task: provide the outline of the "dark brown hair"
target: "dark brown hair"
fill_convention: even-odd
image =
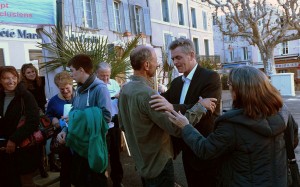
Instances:
[[[21,79],[25,84],[26,88],[31,90],[34,89],[34,82],[38,85],[36,86],[41,86],[42,82],[38,74],[38,70],[37,69],[32,63],[27,63],[29,64],[23,64],[21,68]],[[33,81],[27,79],[25,75],[25,73],[28,68],[33,69],[35,71],[36,75],[36,79]]]
[[[83,68],[86,73],[90,75],[93,73],[93,64],[91,59],[88,55],[82,54],[78,54],[71,58],[71,60],[67,63],[68,67],[73,66],[77,71],[80,67]]]
[[[261,71],[253,67],[247,66],[243,66],[241,67],[233,68],[229,75],[229,82],[235,95],[235,98],[233,102],[233,108],[240,108],[244,109],[244,114],[251,118],[256,119],[260,117],[264,117],[276,114],[283,105],[283,101],[281,96],[279,92],[270,82],[266,75]]]

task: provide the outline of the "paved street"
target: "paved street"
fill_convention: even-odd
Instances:
[[[123,150],[122,155],[122,161],[124,169],[124,176],[123,183],[125,187],[140,187],[142,186],[140,178],[135,171],[134,163],[132,158],[128,156],[127,152]],[[295,97],[284,97],[284,100],[294,117],[298,124],[300,124],[300,92],[297,92]],[[174,161],[175,175],[176,183],[177,183],[182,186],[187,186],[186,179],[185,181],[185,176],[181,159],[181,156]],[[229,108],[231,103],[231,99],[230,95],[228,91],[223,91],[222,98],[223,103],[223,107],[224,109],[228,109]],[[296,150],[296,155],[298,162],[299,165],[300,163],[300,146],[298,146]]]

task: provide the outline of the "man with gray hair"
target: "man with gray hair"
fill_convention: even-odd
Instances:
[[[193,42],[190,39],[179,38],[170,44],[169,48],[171,52],[171,56],[174,64],[178,70],[178,71],[184,75],[178,77],[173,80],[170,87],[162,96],[158,95],[152,96],[151,105],[158,110],[165,110],[170,111],[173,109],[179,111],[183,114],[202,98],[215,98],[218,100],[216,108],[214,108],[206,113],[204,117],[194,126],[198,131],[206,137],[214,130],[214,121],[220,112],[221,85],[220,78],[217,72],[200,67],[196,60],[196,54]],[[189,187],[199,187],[197,186],[213,187],[217,185],[215,183],[216,179],[216,171],[218,164],[217,160],[204,161],[198,158],[188,146],[187,144],[180,139],[173,138],[174,151],[177,155],[182,149],[182,158],[187,182]]]
[[[120,159],[120,152],[121,136],[121,132],[119,127],[118,118],[118,100],[120,88],[119,84],[114,80],[110,79],[111,73],[111,65],[105,62],[101,62],[98,66],[96,73],[98,78],[104,82],[107,86],[111,98],[112,110],[111,112],[112,116],[112,120],[109,124],[109,128],[107,136],[108,147],[110,164],[111,168],[110,176],[113,183],[113,187],[118,187],[122,186],[123,170],[122,165]]]

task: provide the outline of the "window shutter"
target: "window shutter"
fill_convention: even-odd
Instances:
[[[145,33],[146,35],[150,36],[152,34],[151,30],[151,26],[150,13],[150,9],[148,7],[144,7],[146,8],[143,8],[144,17]]]
[[[95,8],[96,12],[95,16],[96,14],[97,27],[98,29],[102,29],[103,28],[102,15],[102,5],[101,0],[95,0]]]
[[[83,5],[81,0],[75,0],[74,2],[75,18],[76,26],[80,27],[83,26],[82,23],[82,19],[84,18],[83,11]]]
[[[71,10],[71,4],[69,0],[65,0],[64,3],[64,24],[66,25],[70,25],[72,24],[71,17],[70,8]]]
[[[129,7],[128,3],[124,2],[122,3],[123,7],[124,23],[124,32],[129,31],[127,32],[131,32],[130,18],[129,13]]]
[[[107,0],[107,5],[108,15],[109,25],[109,29],[112,31],[116,31],[115,23],[114,18],[114,14],[113,10],[114,12],[113,5],[113,0]]]

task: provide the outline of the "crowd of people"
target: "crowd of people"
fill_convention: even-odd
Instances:
[[[38,74],[38,70],[31,64],[24,64],[19,74],[15,67],[9,66],[0,67],[0,186],[23,187],[34,187],[33,177],[39,168],[41,177],[48,177],[47,170],[60,171],[60,186],[65,187],[75,186],[79,187],[108,186],[106,171],[110,163],[110,175],[114,187],[122,187],[123,169],[120,157],[121,130],[125,132],[127,143],[144,187],[171,187],[175,185],[173,160],[181,152],[188,187],[243,186],[288,186],[288,164],[285,135],[287,131],[291,132],[290,139],[294,148],[298,145],[298,126],[285,105],[278,90],[272,86],[267,76],[260,70],[247,66],[234,68],[229,72],[228,84],[232,99],[232,109],[220,116],[221,86],[220,76],[216,72],[202,67],[197,63],[193,42],[188,39],[179,38],[172,42],[169,47],[173,62],[181,76],[174,79],[167,90],[154,90],[153,78],[159,65],[154,47],[139,45],[130,53],[130,60],[133,71],[129,81],[121,86],[111,78],[111,65],[105,62],[99,62],[97,69],[93,67],[92,59],[87,54],[79,54],[72,57],[68,64],[70,72],[63,71],[56,74],[53,81],[60,91],[47,102],[45,94],[45,82]],[[41,112],[47,115],[55,129],[50,145],[50,153],[46,155],[45,142],[24,148],[19,146],[21,142],[37,130],[39,125],[39,117]],[[18,122],[25,115],[25,124],[18,129]],[[64,107],[71,104],[72,108],[68,114],[64,114]],[[45,166],[48,155],[50,169]],[[75,90],[73,86],[74,80],[78,84]],[[58,154],[59,163],[55,160]]]

